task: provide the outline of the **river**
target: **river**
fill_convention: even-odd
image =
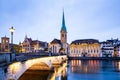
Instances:
[[[21,80],[120,80],[120,61],[116,60],[117,61],[98,60],[73,60],[66,62],[60,66],[61,65],[54,65],[54,71],[44,71],[46,70],[38,71],[34,71],[28,70],[18,79]],[[0,70],[0,80],[4,80],[5,73],[4,72],[1,68]],[[22,68],[18,67],[24,64],[20,64],[16,63],[17,65],[17,67],[13,69],[17,70],[15,71],[22,70]]]
[[[66,65],[66,63],[62,65],[64,66],[55,67],[55,71],[53,73],[49,73],[45,72],[47,73],[43,72],[45,73],[42,72],[42,74],[38,72],[38,74],[36,74],[37,72],[33,74],[34,73],[31,73],[28,75],[24,77],[31,76],[29,80],[120,80],[120,61],[107,61],[103,60],[105,61],[95,60],[73,60],[69,61]],[[43,76],[41,78],[40,74],[41,75]],[[20,79],[23,80],[27,80],[25,79]],[[35,78],[36,77],[38,78]]]

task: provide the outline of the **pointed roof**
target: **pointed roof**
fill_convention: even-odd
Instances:
[[[65,23],[64,13],[64,9],[63,11],[62,22],[61,32],[62,30],[66,32],[67,32],[66,26]]]

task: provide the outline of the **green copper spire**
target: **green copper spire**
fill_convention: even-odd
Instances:
[[[62,21],[62,25],[61,32],[62,30],[66,32],[67,32],[66,26],[65,23],[64,13],[64,9],[63,12]]]

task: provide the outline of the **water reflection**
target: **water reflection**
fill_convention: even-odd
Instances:
[[[65,63],[63,63],[63,65],[59,67],[58,68],[55,64],[54,67],[54,71],[55,71],[50,80],[67,80],[67,62]]]
[[[5,80],[5,74],[3,69],[1,67],[0,69],[0,80]]]
[[[95,73],[99,72],[100,68],[100,64],[99,61],[95,60],[72,60],[70,64],[71,70],[71,72],[76,73]]]
[[[114,80],[120,80],[120,72],[119,74],[120,70],[120,61],[110,61],[104,60],[106,61],[94,60],[71,60],[69,64],[68,71],[68,76],[69,74],[68,79],[69,80],[107,80],[105,79]]]
[[[114,67],[115,67],[117,72],[120,72],[120,61],[115,61],[114,63]]]

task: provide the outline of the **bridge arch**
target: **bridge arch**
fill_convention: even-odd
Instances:
[[[23,73],[36,64],[37,64],[41,65],[39,64],[43,65],[42,64],[46,66],[46,67],[50,69],[51,68],[53,63],[56,61],[62,62],[60,61],[62,61],[61,58],[67,59],[67,56],[54,56],[52,57],[47,57],[32,59],[28,60],[24,62],[17,62],[12,64],[8,66],[8,71],[7,69],[8,73],[7,71],[6,76],[7,74],[6,79],[7,80],[11,79],[18,80]]]

